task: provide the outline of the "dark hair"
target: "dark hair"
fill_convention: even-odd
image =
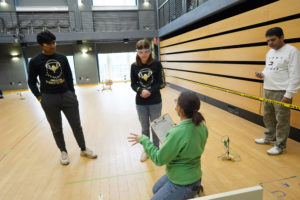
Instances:
[[[48,44],[56,40],[56,36],[54,34],[47,30],[40,32],[37,36],[37,41],[40,45],[47,44]]]
[[[136,44],[136,50],[146,49],[150,49],[150,44],[147,40],[143,39],[144,40],[139,40]],[[137,54],[136,56],[136,62],[134,63],[135,65],[140,67],[140,66],[144,65],[143,64],[139,56]],[[150,54],[146,64],[148,65],[152,64],[154,60],[152,56],[152,54]]]
[[[279,38],[283,36],[284,34],[283,35],[283,30],[279,27],[274,27],[269,29],[266,31],[265,37],[266,36],[274,36],[274,35],[278,37]]]
[[[179,97],[178,100],[178,104],[183,110],[185,116],[189,118],[192,118],[193,123],[197,126],[198,125],[203,121],[205,121],[205,120],[201,113],[197,111],[200,109],[200,100],[197,95],[193,92],[189,92],[189,91],[187,92],[182,92]]]

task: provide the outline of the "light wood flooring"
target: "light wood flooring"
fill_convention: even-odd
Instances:
[[[99,200],[100,193],[103,200],[137,200],[150,199],[152,195],[152,187],[156,180],[164,174],[164,166],[160,167],[156,166],[149,160],[143,163],[139,162],[140,153],[142,149],[141,145],[131,146],[126,140],[130,132],[140,133],[140,126],[135,107],[135,94],[130,87],[130,83],[119,83],[112,86],[112,91],[101,91],[102,86],[75,87],[79,102],[81,119],[87,147],[97,152],[99,157],[95,160],[80,157],[80,152],[66,119],[63,118],[64,135],[71,162],[68,166],[63,166],[59,163],[60,153],[54,141],[49,125],[39,104],[28,90],[22,92],[23,100],[14,92],[5,94],[5,99],[0,99],[0,200],[7,200]],[[261,184],[264,188],[264,200],[278,199],[295,200],[300,200],[300,144],[289,139],[287,146],[287,153],[279,156],[268,156],[265,151],[272,146],[254,144],[254,138],[263,137],[264,128],[208,104],[202,102],[200,111],[204,114],[209,131],[209,136],[205,151],[202,158],[203,184],[206,195],[254,186]],[[168,87],[162,90],[163,104],[163,113],[169,113],[174,121],[179,121],[175,109],[174,99],[178,97],[179,92]],[[241,160],[236,162],[222,160],[217,157],[225,152],[222,138],[225,134],[230,137],[232,152],[240,155]]]

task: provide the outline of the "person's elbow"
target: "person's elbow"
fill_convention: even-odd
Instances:
[[[159,166],[163,166],[165,163],[161,162],[157,160],[158,161],[154,161],[155,165]]]
[[[162,166],[166,164],[165,160],[159,156],[157,156],[155,160],[152,161],[158,166]]]

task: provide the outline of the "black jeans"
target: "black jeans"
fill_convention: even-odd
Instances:
[[[81,125],[79,111],[77,98],[74,92],[68,91],[64,93],[52,94],[42,93],[42,99],[41,104],[51,128],[55,140],[58,147],[61,151],[67,151],[66,148],[63,134],[62,123],[61,111],[63,112],[67,119],[71,127],[76,140],[82,151],[86,149],[84,137]]]

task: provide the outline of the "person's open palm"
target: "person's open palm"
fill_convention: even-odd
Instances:
[[[129,134],[132,135],[127,138],[128,140],[128,142],[132,143],[132,146],[138,143],[139,139],[139,138],[142,136],[137,134],[131,133]]]

